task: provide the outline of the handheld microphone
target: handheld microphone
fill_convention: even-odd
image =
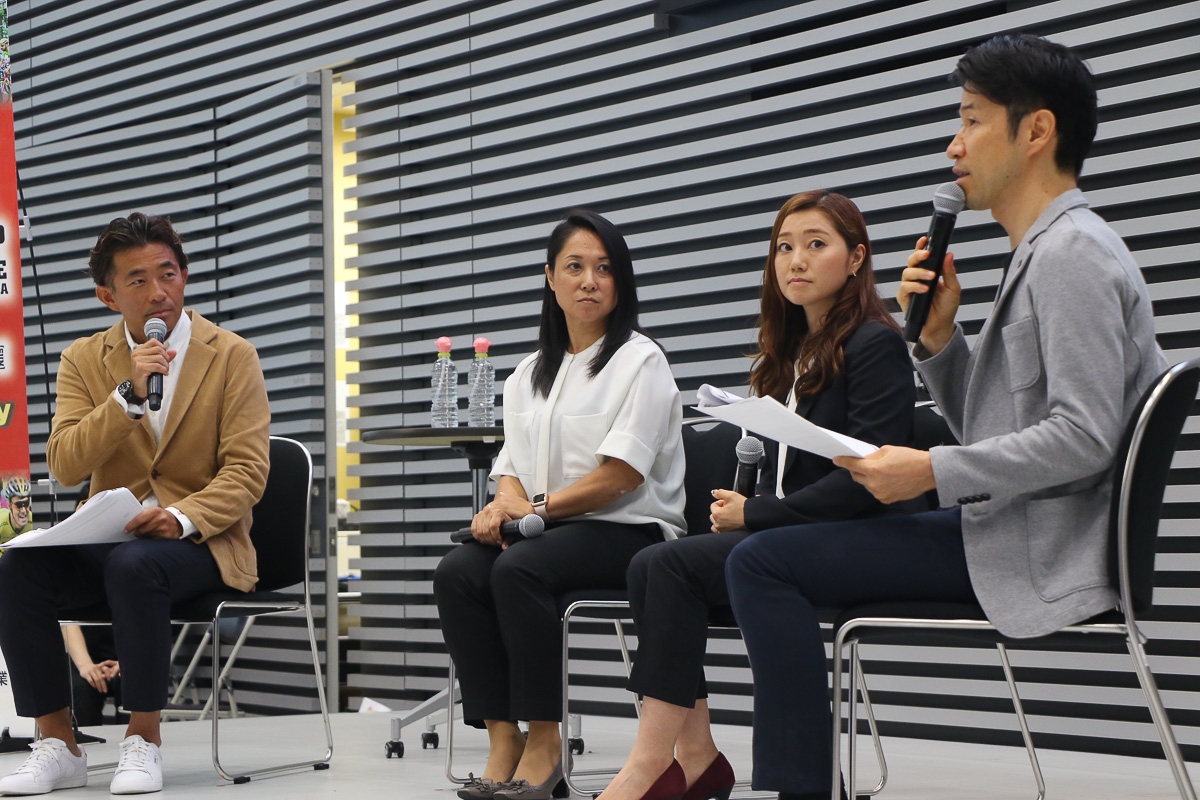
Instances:
[[[762,441],[752,436],[744,436],[737,443],[735,447],[738,463],[734,484],[734,491],[746,497],[754,497],[758,476],[759,466],[764,454],[764,449]]]
[[[538,537],[544,533],[546,523],[542,517],[536,514],[529,514],[518,520],[512,520],[501,523],[500,528],[500,533],[503,538],[529,539]],[[455,543],[463,543],[475,539],[469,526],[451,534],[451,541]]]
[[[928,292],[910,295],[905,320],[903,335],[907,342],[917,342],[930,312],[935,288],[941,273],[951,234],[955,226],[957,214],[966,206],[966,194],[956,182],[942,184],[936,191],[933,199],[934,211],[925,248],[930,254],[923,265],[935,273],[934,279],[920,282],[931,288]]]
[[[158,411],[161,407],[163,388],[163,375],[159,373],[153,373],[148,377],[147,390],[150,411]],[[167,325],[162,319],[155,317],[146,321],[143,332],[148,340],[152,339],[159,342],[164,342],[167,334]]]

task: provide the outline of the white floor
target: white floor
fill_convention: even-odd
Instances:
[[[342,797],[357,800],[452,799],[454,787],[444,778],[445,732],[441,734],[442,749],[421,749],[419,728],[404,730],[405,757],[386,759],[384,746],[389,737],[390,714],[343,714],[333,717],[335,752],[331,768],[260,779],[236,787],[219,778],[210,761],[211,726],[206,722],[175,722],[164,725],[165,798],[197,798],[306,800]],[[905,739],[884,739],[891,778],[880,800],[1034,800],[1036,791],[1024,750],[1017,748],[932,742]],[[1040,752],[1049,800],[1107,800],[1179,797],[1164,760],[1127,758],[1046,750]],[[271,759],[287,763],[323,753],[319,716],[243,718],[221,723],[222,756],[227,768],[253,767]],[[583,726],[586,753],[575,758],[578,768],[617,766],[627,753],[635,725],[633,720],[585,718]],[[719,726],[716,737],[741,778],[749,778],[750,736],[747,728]],[[455,773],[480,770],[487,750],[484,733],[459,727]],[[114,760],[120,728],[89,729],[109,738],[109,742],[86,747],[91,764]],[[66,797],[106,796],[110,772],[98,772],[85,789],[69,791]],[[0,774],[7,774],[23,760],[21,753],[0,755]],[[874,783],[874,764],[870,753],[864,748],[862,768]],[[1190,766],[1194,781],[1200,779],[1200,765]]]

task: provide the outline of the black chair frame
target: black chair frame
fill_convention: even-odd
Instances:
[[[229,587],[172,607],[172,623],[203,623],[218,631],[222,618],[304,613],[326,743],[325,753],[320,758],[237,772],[228,771],[221,762],[219,744],[219,713],[212,714],[212,759],[214,767],[221,777],[236,784],[248,783],[252,778],[306,768],[327,769],[333,753],[333,741],[311,606],[311,589],[308,565],[312,471],[311,455],[302,443],[282,437],[270,437],[271,467],[263,497],[254,508],[254,521],[250,534],[259,554],[259,585],[252,591],[245,594]],[[218,692],[228,674],[221,664],[221,638],[214,635],[211,639],[211,670],[213,695]],[[112,624],[107,607],[88,609],[60,622],[83,625]],[[260,545],[262,538],[284,527],[284,553]],[[280,590],[302,583],[302,598],[298,599]],[[301,525],[302,534],[298,543],[295,529]]]
[[[849,648],[850,673],[848,689],[849,723],[848,794],[855,797],[855,760],[857,725],[856,695],[865,689],[858,652],[860,641],[900,641],[915,631],[931,631],[958,639],[981,640],[996,644],[1038,788],[1038,800],[1045,797],[1045,786],[1008,657],[1006,644],[1062,644],[1073,649],[1119,649],[1118,636],[1123,637],[1182,800],[1196,800],[1196,794],[1149,665],[1145,649],[1147,639],[1134,618],[1152,606],[1155,546],[1167,476],[1178,437],[1200,387],[1200,359],[1193,359],[1168,369],[1147,391],[1129,421],[1116,460],[1113,501],[1110,511],[1111,560],[1119,594],[1119,609],[1035,640],[1014,640],[1004,637],[987,621],[978,605],[931,603],[877,603],[844,610],[834,627],[832,690],[833,729],[832,800],[838,800],[841,787],[841,690],[845,665],[844,652]]]

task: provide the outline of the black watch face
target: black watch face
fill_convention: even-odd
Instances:
[[[133,386],[130,380],[125,380],[118,386],[117,390],[120,395],[127,400],[128,400],[133,393]]]
[[[535,495],[533,502],[534,505],[538,504],[546,502],[546,493],[540,493]]]

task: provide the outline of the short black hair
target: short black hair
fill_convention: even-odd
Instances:
[[[629,339],[634,332],[643,332],[638,321],[639,306],[631,256],[626,241],[616,226],[599,214],[586,209],[577,208],[567,212],[551,233],[547,245],[546,264],[553,270],[557,258],[572,235],[581,230],[590,231],[598,237],[608,258],[616,292],[616,304],[608,317],[604,343],[589,365],[589,376],[594,377],[604,368],[612,357]],[[544,285],[537,359],[533,367],[532,380],[534,391],[546,397],[552,387],[570,341],[565,316],[547,279]]]
[[[128,217],[114,218],[99,235],[96,244],[89,253],[89,274],[97,286],[111,285],[114,255],[123,250],[145,246],[154,243],[164,244],[171,249],[181,270],[187,271],[188,259],[183,250],[181,238],[174,228],[169,217],[147,215],[141,212],[134,212]]]
[[[1095,137],[1098,123],[1096,90],[1093,75],[1081,57],[1068,47],[1028,34],[999,35],[967,50],[957,64],[950,78],[968,91],[982,95],[992,102],[1005,106],[1009,123],[1010,137],[1015,137],[1025,116],[1039,109],[1048,109],[1055,116],[1058,138],[1054,161],[1061,171],[1071,170],[1078,177]]]

